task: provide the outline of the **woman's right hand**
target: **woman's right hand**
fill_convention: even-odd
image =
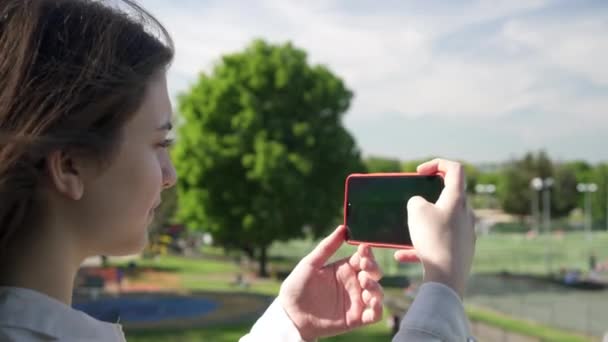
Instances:
[[[463,297],[474,254],[476,236],[474,229],[474,215],[467,203],[466,196],[465,174],[461,164],[441,159],[437,159],[418,166],[417,172],[424,175],[444,174],[445,187],[436,203],[430,203],[421,197],[414,197],[410,199],[407,206],[410,235],[414,246],[414,250],[402,250],[395,252],[395,259],[401,262],[411,261],[417,259],[421,260],[424,270],[424,282],[438,282],[450,287]]]

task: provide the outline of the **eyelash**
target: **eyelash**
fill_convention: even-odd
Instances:
[[[164,148],[170,148],[174,143],[174,139],[166,139],[158,145],[161,147]]]

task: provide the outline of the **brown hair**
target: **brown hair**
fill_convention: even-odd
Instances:
[[[84,0],[1,0],[0,5],[0,258],[18,239],[36,232],[26,228],[27,220],[39,207],[36,194],[44,174],[44,162],[47,155],[54,150],[65,150],[91,157],[98,162],[109,161],[121,140],[121,127],[140,106],[151,78],[168,67],[173,57],[173,43],[165,28],[147,12],[131,0],[121,0],[122,9],[100,1]]]

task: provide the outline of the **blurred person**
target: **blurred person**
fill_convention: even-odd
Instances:
[[[593,254],[593,251],[589,257],[589,270],[591,271],[595,271],[597,266],[597,258],[594,252]]]

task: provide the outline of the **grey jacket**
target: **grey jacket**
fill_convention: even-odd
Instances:
[[[420,288],[418,293],[403,320],[399,331],[392,341],[397,342],[409,342],[418,341],[422,342],[449,341],[475,341],[471,336],[469,324],[460,297],[450,288],[440,283],[425,283]],[[302,340],[297,330],[278,302],[276,300],[267,310],[265,314],[258,320],[248,335],[241,338],[239,342],[307,342]]]
[[[38,342],[56,339],[63,341],[100,341],[125,342],[121,325],[98,321],[77,310],[35,291],[25,289],[0,287],[0,341],[25,341]],[[454,291],[444,285],[436,283],[428,283],[421,286],[418,294],[401,324],[400,330],[394,338],[393,342],[432,341],[467,341],[470,335],[469,325],[460,299]],[[275,301],[258,321],[249,334],[240,339],[241,342],[303,342],[298,331],[277,301]]]
[[[399,331],[393,338],[393,342],[405,342],[422,341],[426,342],[435,341],[475,341],[471,333],[469,323],[459,296],[450,288],[442,284],[436,283],[426,283],[421,286],[415,299],[401,323]]]

